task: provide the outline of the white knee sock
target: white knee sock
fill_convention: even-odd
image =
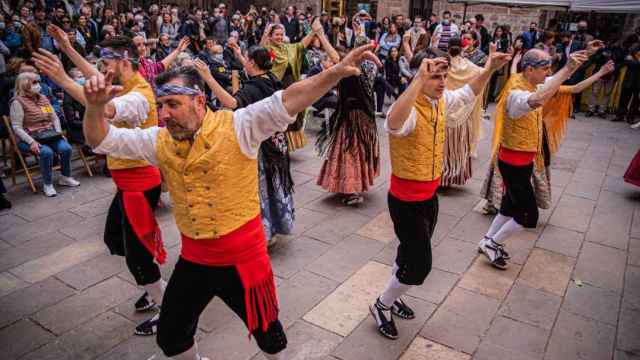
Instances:
[[[394,271],[394,275],[390,277],[388,284],[386,288],[380,297],[380,302],[387,307],[391,307],[395,301],[411,289],[411,285],[402,284],[396,276]]]
[[[142,286],[149,294],[154,301],[157,305],[161,305],[163,297],[166,288],[167,282],[161,279],[153,283]]]
[[[172,357],[172,359],[181,360],[201,360],[202,358],[198,352],[198,349],[197,342],[194,341],[194,345],[188,350],[182,353]]]
[[[488,231],[485,236],[489,238],[494,238],[503,225],[508,222],[511,218],[498,213],[495,217]]]
[[[276,354],[270,354],[263,352],[263,355],[266,359],[271,360],[285,360],[285,358],[283,353],[282,351]]]
[[[506,239],[522,231],[524,227],[516,222],[514,219],[511,219],[503,225],[493,238],[496,243],[503,244]]]

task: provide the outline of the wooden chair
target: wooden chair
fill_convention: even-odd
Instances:
[[[33,154],[20,151],[18,147],[18,141],[12,128],[9,118],[3,115],[3,120],[6,127],[9,138],[11,157],[11,169],[12,185],[16,185],[16,174],[20,172],[24,173],[31,188],[34,193],[37,193],[37,189],[34,183],[32,173],[39,172],[39,160],[37,156]],[[91,169],[89,166],[86,158],[80,149],[76,145],[82,161],[89,176],[93,176]],[[29,156],[33,156],[36,160],[35,165],[29,165],[26,160]],[[60,170],[60,165],[53,167],[53,170]],[[20,169],[18,169],[18,162],[20,165]]]

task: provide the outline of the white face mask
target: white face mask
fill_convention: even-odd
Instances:
[[[37,94],[39,94],[41,90],[41,85],[39,84],[35,84],[31,86],[31,89],[32,93]]]

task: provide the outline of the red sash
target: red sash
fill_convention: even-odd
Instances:
[[[121,190],[123,195],[123,204],[125,215],[135,234],[142,243],[153,256],[158,264],[163,264],[166,260],[166,252],[163,245],[161,232],[152,209],[145,197],[144,192],[161,184],[160,170],[152,166],[141,167],[127,169],[111,170],[112,178],[119,190]]]
[[[402,179],[392,174],[390,184],[390,193],[398,199],[409,202],[424,201],[431,199],[434,195],[440,183],[440,177],[431,181],[421,181]]]
[[[217,239],[194,239],[182,234],[182,241],[181,258],[198,264],[210,266],[235,266],[239,274],[245,293],[245,304],[247,315],[247,326],[250,333],[259,328],[259,319],[262,319],[262,332],[266,331],[270,323],[278,319],[278,304],[274,276],[267,250],[265,237],[260,214],[243,226]]]

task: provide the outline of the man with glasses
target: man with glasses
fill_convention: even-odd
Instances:
[[[527,228],[535,228],[539,214],[531,180],[535,158],[535,166],[545,166],[542,158],[543,136],[542,105],[556,93],[562,83],[568,79],[588,58],[587,51],[580,51],[572,54],[566,66],[551,77],[547,78],[550,73],[552,61],[547,53],[538,49],[531,49],[524,54],[521,64],[523,72],[513,75],[503,90],[505,94],[497,104],[494,134],[493,154],[497,153],[498,167],[506,189],[499,212],[494,219],[488,231],[479,244],[479,251],[483,253],[494,267],[503,270],[507,269],[509,256],[503,247],[506,239],[515,235]]]

